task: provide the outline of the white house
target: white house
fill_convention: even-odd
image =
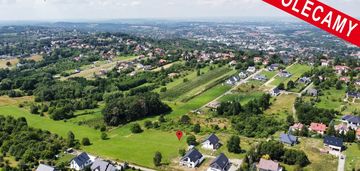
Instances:
[[[337,156],[340,155],[343,148],[343,140],[340,138],[333,136],[325,136],[324,139],[324,146],[328,147],[330,149],[329,152],[329,153]]]
[[[229,169],[231,165],[231,164],[228,158],[222,153],[214,159],[210,165],[210,167],[206,170],[209,171],[225,171],[229,170]]]
[[[350,115],[346,115],[342,117],[342,119],[346,124],[347,122],[347,126],[352,129],[357,130],[355,129],[360,128],[360,117],[358,116]]]
[[[214,134],[212,134],[206,138],[202,143],[202,148],[211,150],[215,150],[219,148],[221,144],[219,142],[219,138]]]
[[[271,89],[269,93],[270,93],[271,96],[277,96],[281,94],[281,92],[277,87],[272,89]]]
[[[203,155],[197,150],[194,148],[192,149],[185,154],[181,159],[179,164],[182,166],[186,166],[190,168],[194,168],[200,164],[201,164],[201,162],[205,159]]]
[[[250,66],[249,68],[248,66],[247,72],[250,73],[255,73],[256,72],[256,68],[254,66]]]
[[[36,171],[55,171],[55,168],[54,167],[43,164],[41,164],[37,167]]]
[[[89,156],[87,153],[84,152],[80,154],[74,158],[70,161],[70,168],[78,171],[81,170],[82,170],[87,166],[91,165],[93,162],[93,161]]]

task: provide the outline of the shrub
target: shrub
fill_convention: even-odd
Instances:
[[[131,128],[131,132],[136,134],[137,133],[141,133],[143,131],[138,123],[136,123],[132,125]]]
[[[85,137],[82,139],[82,145],[87,146],[91,145],[89,138]]]

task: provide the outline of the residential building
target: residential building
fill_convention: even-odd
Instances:
[[[37,167],[36,171],[55,171],[56,169],[54,167],[43,164],[41,164]]]
[[[240,72],[239,75],[240,78],[243,79],[247,77],[247,74],[244,72]]]
[[[344,73],[342,72],[346,73],[349,72],[351,68],[347,66],[344,66],[338,65],[334,67],[335,71],[339,74]]]
[[[311,123],[309,129],[309,130],[314,132],[318,134],[324,135],[325,132],[327,128],[325,124],[319,123]]]
[[[298,139],[297,137],[290,134],[291,133],[284,134],[286,133],[282,133],[280,136],[280,142],[284,143],[282,144],[287,144],[292,146],[298,143]]]
[[[231,165],[231,164],[228,158],[222,153],[214,159],[211,163],[209,169],[208,167],[207,171],[225,171],[229,170],[229,169]]]
[[[249,69],[245,70],[249,73],[255,73],[256,72],[256,68],[253,66],[251,66],[247,68]]]
[[[347,122],[347,125],[348,127],[353,129],[356,130],[358,128],[360,128],[360,116],[348,115],[346,115],[342,117],[342,119],[346,124]]]
[[[324,146],[329,148],[329,153],[337,156],[340,154],[343,148],[343,140],[340,138],[333,136],[325,136],[324,139]]]
[[[205,139],[202,143],[202,148],[207,149],[214,150],[218,149],[221,145],[219,141],[219,139],[216,135],[212,133],[212,134]]]
[[[294,123],[294,125],[292,126],[290,126],[290,131],[294,131],[293,132],[297,131],[301,131],[303,129],[304,125],[300,123]]]
[[[115,166],[108,162],[98,159],[94,161],[90,168],[91,170],[92,171],[116,171],[118,170]]]
[[[280,89],[279,90],[276,86],[275,88],[271,89],[269,93],[270,93],[271,96],[276,96],[280,95],[281,92]]]
[[[307,91],[307,94],[311,96],[317,96],[318,95],[318,91],[317,90],[313,88],[309,88]]]
[[[358,128],[356,132],[356,136],[359,141],[360,139],[360,128]]]
[[[308,77],[303,77],[299,79],[299,82],[305,84],[307,84],[311,82],[311,79]]]
[[[335,130],[339,133],[342,134],[340,133],[346,134],[349,130],[349,129],[346,123],[341,123],[339,124],[334,126]]]
[[[267,79],[265,75],[261,75],[259,74],[260,75],[256,75],[252,78],[255,80],[262,81],[266,81]]]
[[[288,78],[292,76],[292,74],[284,70],[281,71],[277,74],[281,77],[283,77]]]
[[[349,98],[360,99],[360,93],[354,92],[347,92],[346,94],[346,98]]]
[[[201,164],[201,162],[205,159],[203,155],[197,150],[194,148],[193,148],[187,152],[181,159],[180,161],[180,165],[189,167],[190,168],[194,168],[200,164]]]
[[[268,160],[261,158],[259,162],[256,166],[257,167],[257,171],[282,171],[283,169],[278,162],[272,161],[273,160]]]
[[[70,168],[78,171],[81,170],[82,170],[87,166],[91,165],[93,161],[92,161],[87,153],[84,152],[80,154],[74,158],[70,161]]]

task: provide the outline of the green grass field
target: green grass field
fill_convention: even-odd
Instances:
[[[360,168],[360,144],[352,143],[347,143],[346,146],[347,148],[345,152],[346,156],[346,170],[353,170],[351,169],[359,170]]]
[[[227,67],[220,67],[222,68],[217,68],[213,70],[209,71],[204,74],[200,76],[198,76],[192,79],[188,79],[189,81],[178,84],[169,89],[165,92],[161,94],[162,98],[168,101],[186,101],[191,98],[195,95],[197,95],[203,92],[209,85],[210,87],[212,83],[216,83],[217,80],[227,75],[230,76],[230,75],[235,73],[236,71],[231,69]]]
[[[286,120],[286,117],[293,114],[293,105],[297,96],[293,94],[285,95],[287,94],[283,94],[273,99],[271,107],[264,112],[267,116],[275,117],[276,118],[280,120]]]
[[[291,80],[295,82],[298,78],[300,78],[302,74],[312,69],[311,68],[311,67],[307,65],[299,64],[294,64],[294,65],[287,69],[285,69],[293,75],[289,78],[285,78],[277,76],[276,76],[274,81],[271,82],[271,85],[276,86],[280,84],[281,83],[287,84],[287,82]]]
[[[275,71],[267,71],[266,70],[262,71],[259,75],[265,75],[267,79],[270,79],[275,76],[277,72]]]
[[[134,163],[148,167],[154,167],[152,160],[153,156],[156,151],[160,151],[162,153],[164,162],[170,162],[170,160],[178,155],[178,149],[186,147],[185,137],[179,142],[174,132],[168,132],[153,130],[146,130],[140,134],[134,134],[130,133],[130,124],[108,131],[109,140],[101,140],[100,136],[101,132],[87,126],[81,126],[75,123],[80,117],[66,122],[62,121],[55,121],[48,118],[30,114],[27,110],[19,108],[13,105],[11,106],[0,106],[0,115],[9,115],[15,117],[25,117],[29,125],[33,127],[48,130],[53,133],[66,137],[68,132],[73,131],[77,139],[81,140],[84,137],[88,137],[93,145],[90,146],[82,147],[82,149],[92,154],[121,161],[127,160],[127,162]],[[173,108],[173,112],[166,117],[178,117],[192,110],[197,109],[206,104],[218,96],[232,88],[229,86],[218,85],[185,103],[171,104]],[[145,120],[152,120],[156,118],[148,118]],[[87,118],[91,116],[82,115]],[[137,122],[143,122],[145,119]]]

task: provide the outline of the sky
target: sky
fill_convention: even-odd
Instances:
[[[96,20],[123,19],[183,19],[206,18],[218,18],[237,17],[241,18],[250,17],[290,17],[289,15],[259,0],[0,0],[0,21],[41,21]],[[319,0],[356,18],[360,17],[360,0]]]

